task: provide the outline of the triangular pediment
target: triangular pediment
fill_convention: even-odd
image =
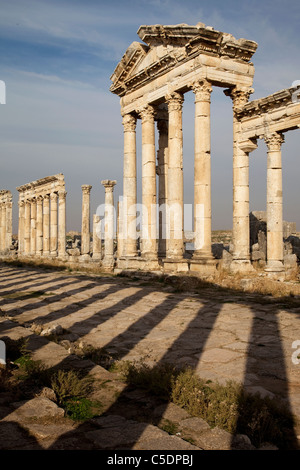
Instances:
[[[199,22],[196,26],[192,26],[184,24],[174,25],[151,25],[153,26],[141,25],[137,33],[144,43],[137,42],[133,42],[126,51],[111,77],[112,84],[110,90],[121,97],[128,91],[141,86],[146,82],[170,70],[178,64],[191,57],[200,54],[211,54],[219,56],[225,55],[232,58],[248,62],[257,48],[257,42],[241,39],[236,39],[232,35],[216,31],[212,27],[208,27]]]

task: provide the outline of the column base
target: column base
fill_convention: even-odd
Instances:
[[[136,271],[145,271],[149,272],[154,271],[161,271],[161,266],[159,262],[158,258],[152,259],[148,259],[141,257],[127,257],[123,256],[117,260],[117,271],[123,270]]]
[[[92,255],[92,261],[101,261],[102,257],[100,253],[96,253]]]
[[[271,272],[269,273],[276,272],[283,272],[285,269],[283,264],[282,261],[276,260],[268,260],[267,263],[267,265],[265,269],[265,272]]]
[[[192,260],[199,261],[201,262],[203,260],[213,260],[214,258],[212,254],[211,250],[195,250],[192,256]]]
[[[172,272],[176,273],[183,272],[188,272],[189,270],[189,264],[187,259],[181,258],[177,257],[179,258],[166,258],[162,260],[163,264],[163,268],[164,272],[168,273],[172,273]]]
[[[194,258],[194,257],[188,261],[189,265],[189,269],[191,273],[196,273],[205,275],[209,275],[213,274],[216,270],[217,264],[218,264],[218,260],[212,257],[204,258]]]
[[[246,272],[250,273],[255,271],[252,265],[250,260],[246,259],[233,259],[233,260],[230,265],[230,270],[233,272]]]

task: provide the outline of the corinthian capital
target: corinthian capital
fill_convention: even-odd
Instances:
[[[147,105],[141,109],[139,113],[143,122],[149,121],[153,121],[154,120],[155,110],[153,106],[149,105]]]
[[[232,99],[233,103],[233,107],[234,111],[242,107],[248,102],[250,95],[254,92],[254,88],[245,87],[241,88],[237,87],[235,87],[231,89],[224,90],[224,94]]]
[[[267,134],[264,138],[265,141],[267,145],[269,151],[280,151],[282,143],[284,142],[284,137],[282,133],[275,132],[271,134]]]
[[[168,108],[169,112],[172,111],[181,111],[184,99],[183,95],[181,93],[177,92],[172,92],[168,94],[167,94],[165,98],[168,105]]]
[[[204,79],[197,81],[192,84],[192,89],[195,94],[195,100],[196,102],[201,101],[210,101],[210,97],[212,90],[213,92],[210,82],[205,79]]]
[[[83,194],[90,194],[90,192],[92,188],[92,186],[90,185],[83,185],[81,186]]]
[[[127,114],[125,115],[124,115],[122,123],[124,127],[124,132],[134,132],[136,129],[136,117],[131,114]]]

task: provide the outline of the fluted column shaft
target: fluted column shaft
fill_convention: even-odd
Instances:
[[[54,257],[57,256],[58,231],[58,209],[57,205],[58,195],[57,193],[52,193],[50,196],[51,203],[50,208],[50,255]]]
[[[168,146],[169,152],[168,181],[168,205],[169,237],[167,251],[167,258],[176,259],[182,259],[184,250],[183,237],[183,149],[182,126],[182,114],[183,96],[179,93],[175,92],[165,97],[168,104],[169,120]]]
[[[114,201],[113,192],[116,181],[114,180],[104,180],[100,182],[105,187],[105,210],[104,231],[105,235],[104,254],[104,259],[103,261],[104,265],[112,265],[114,260]]]
[[[276,133],[267,136],[264,138],[268,148],[267,167],[267,270],[283,270],[283,214],[282,205],[283,201],[282,196],[282,171],[281,150],[281,146],[284,141],[283,134],[274,132]]]
[[[159,229],[158,252],[158,256],[163,259],[166,255],[167,247],[167,239],[168,227],[167,223],[168,183],[168,120],[158,120],[157,126],[159,134],[157,158],[158,162],[158,187],[159,219]]]
[[[45,256],[49,256],[50,252],[50,196],[51,195],[47,194],[43,196],[43,255]]]
[[[211,245],[211,137],[210,114],[210,97],[212,90],[210,83],[206,80],[202,80],[193,84],[193,90],[195,94],[195,122],[194,145],[194,221],[195,245],[194,258],[212,258]]]
[[[60,257],[65,257],[66,255],[66,198],[67,192],[64,190],[59,190],[58,193],[59,200],[58,201],[58,256]]]
[[[12,243],[12,198],[10,197],[7,202],[6,205],[6,249],[9,249]]]
[[[143,206],[142,219],[142,257],[152,259],[157,257],[156,236],[156,163],[155,140],[155,133],[154,110],[152,106],[148,105],[141,111],[142,125],[142,202]]]
[[[124,243],[123,246],[124,247],[123,254],[128,257],[137,256],[137,249],[136,216],[137,190],[136,161],[136,119],[133,115],[129,114],[123,117],[124,137],[124,156],[123,179],[123,199],[122,203],[123,209],[123,225],[122,223]]]
[[[85,256],[89,255],[90,251],[90,192],[93,186],[89,185],[82,185],[82,217],[81,240],[81,255],[85,255]]]
[[[40,194],[37,198],[36,213],[36,253],[38,256],[42,256],[43,250],[43,198]]]

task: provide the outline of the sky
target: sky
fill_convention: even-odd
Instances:
[[[258,43],[258,48],[252,59],[255,67],[252,100],[291,86],[293,82],[300,79],[300,4],[298,0],[207,1],[203,0],[113,0],[109,2],[101,0],[0,0],[0,79],[6,83],[6,104],[0,104],[0,189],[9,189],[13,195],[13,232],[17,233],[18,195],[16,187],[34,180],[59,173],[65,176],[67,195],[67,230],[81,230],[81,184],[91,184],[91,213],[95,213],[98,206],[104,202],[104,190],[101,179],[116,179],[115,202],[122,193],[123,163],[123,131],[119,97],[110,92],[110,77],[126,50],[133,41],[141,41],[137,34],[140,25],[184,23],[194,25],[200,22],[236,37],[253,40]],[[213,88],[211,108],[212,154],[212,228],[216,230],[232,229],[232,104],[221,88]],[[300,231],[299,190],[300,167],[299,163],[300,131],[287,132],[282,150],[283,177],[284,220],[295,221]],[[191,92],[185,94],[183,113],[184,189],[185,204],[193,203],[193,152],[194,100]],[[250,154],[250,210],[266,210],[266,144],[259,140],[258,149]],[[137,126],[138,196],[141,203],[140,130]]]

